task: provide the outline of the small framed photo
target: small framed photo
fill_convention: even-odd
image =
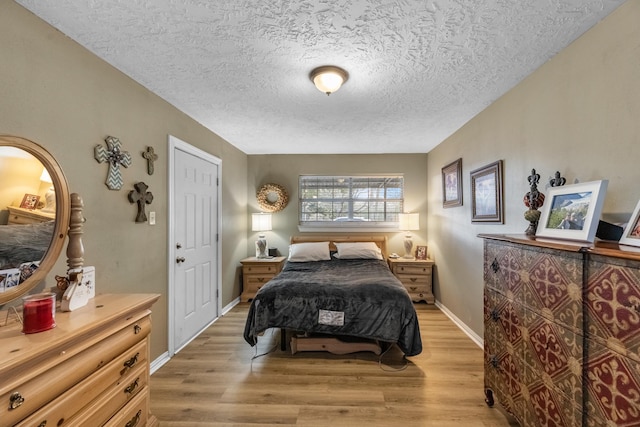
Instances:
[[[445,208],[458,206],[462,206],[462,158],[460,158],[442,168],[443,201],[443,207]]]
[[[640,247],[640,200],[636,206],[627,225],[619,242],[621,244],[632,246],[636,246]]]
[[[542,209],[536,236],[555,238],[593,243],[601,214],[608,183],[607,179],[550,188]]]
[[[31,194],[25,194],[22,201],[20,205],[20,208],[26,209],[33,210],[37,207],[40,196]]]
[[[417,260],[426,260],[427,258],[427,246],[417,246],[416,250],[415,257]]]
[[[491,222],[504,223],[503,206],[503,161],[499,160],[488,165],[471,172],[472,210],[472,222],[486,223]]]

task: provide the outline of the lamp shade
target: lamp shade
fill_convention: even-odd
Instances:
[[[252,213],[252,231],[268,231],[272,230],[272,215],[268,213]]]
[[[40,181],[48,183],[52,183],[53,182],[51,177],[46,168],[43,168],[43,171],[40,178]]]
[[[399,229],[408,231],[413,230],[419,230],[419,213],[399,213]]]

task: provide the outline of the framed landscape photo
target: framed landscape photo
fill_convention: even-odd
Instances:
[[[640,247],[640,200],[636,206],[627,225],[619,242],[621,244]]]
[[[462,206],[462,158],[460,158],[442,168],[443,201],[443,207],[445,208],[458,206]]]
[[[20,208],[26,209],[33,210],[36,208],[40,197],[37,195],[29,194],[25,194],[22,201],[20,205]]]
[[[549,188],[548,194],[542,209],[536,236],[570,240],[593,243],[598,225],[608,184],[607,180],[588,182]]]
[[[491,222],[504,223],[503,206],[503,161],[499,160],[488,165],[471,172],[472,212],[472,222]]]

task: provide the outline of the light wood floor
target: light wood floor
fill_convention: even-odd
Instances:
[[[262,354],[274,348],[273,352],[252,361],[257,349],[249,346],[242,338],[248,303],[237,305],[151,376],[151,410],[163,426],[320,426],[489,427],[516,426],[498,408],[488,408],[484,402],[483,387],[483,352],[439,310],[432,305],[417,304],[424,350],[420,355],[403,360],[402,355],[394,346],[378,364],[378,356],[368,352],[341,356],[318,352],[306,352],[293,355],[279,350],[279,331],[267,331],[258,343],[257,353]]]

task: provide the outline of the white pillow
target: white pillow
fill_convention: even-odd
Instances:
[[[382,260],[383,258],[380,248],[373,242],[366,242],[340,243],[334,242],[338,252],[334,256],[340,259],[377,259]]]
[[[289,255],[288,260],[292,262],[300,262],[315,261],[330,260],[329,241],[323,242],[312,242],[291,244],[289,248]]]

